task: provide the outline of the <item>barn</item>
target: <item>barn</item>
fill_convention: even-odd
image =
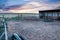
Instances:
[[[54,9],[52,10],[45,10],[39,11],[39,18],[42,19],[51,19],[56,20],[60,20],[60,9]]]

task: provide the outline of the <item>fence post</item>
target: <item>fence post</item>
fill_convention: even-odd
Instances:
[[[18,14],[18,21],[19,19],[19,12]]]
[[[1,40],[5,33],[4,31],[0,37],[0,40]]]
[[[5,40],[8,40],[7,31],[7,26],[6,21],[3,15],[3,25],[5,28]]]
[[[22,19],[22,12],[21,14],[21,21]]]

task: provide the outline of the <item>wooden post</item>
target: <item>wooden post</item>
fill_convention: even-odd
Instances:
[[[21,13],[21,21],[22,19],[22,14],[24,13]]]
[[[47,20],[48,18],[48,11],[47,13]]]
[[[7,32],[7,28],[6,21],[3,15],[3,24],[5,28],[5,40],[8,40]]]
[[[40,11],[39,13],[39,20],[40,18]]]
[[[18,21],[19,19],[19,12],[18,14]]]
[[[59,12],[57,12],[57,18],[59,21]]]
[[[44,14],[47,12],[43,13],[43,17],[45,21],[46,18],[46,15]]]
[[[52,20],[54,21],[53,17],[55,16],[53,16],[54,12],[52,12]]]
[[[57,12],[57,16],[59,17],[59,12]]]

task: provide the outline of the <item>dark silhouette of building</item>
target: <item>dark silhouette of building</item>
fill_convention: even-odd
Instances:
[[[60,17],[60,9],[55,9],[51,10],[45,10],[39,11],[39,17],[43,19],[47,19],[45,18],[50,19],[58,19],[59,21]]]

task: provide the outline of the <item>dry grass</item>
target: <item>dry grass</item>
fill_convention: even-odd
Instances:
[[[26,21],[8,21],[8,30],[10,34],[16,33],[20,34],[18,33],[21,33],[28,38],[26,39],[28,40],[60,40],[60,22],[55,21],[57,22],[49,22],[37,21],[28,21],[24,20]]]

